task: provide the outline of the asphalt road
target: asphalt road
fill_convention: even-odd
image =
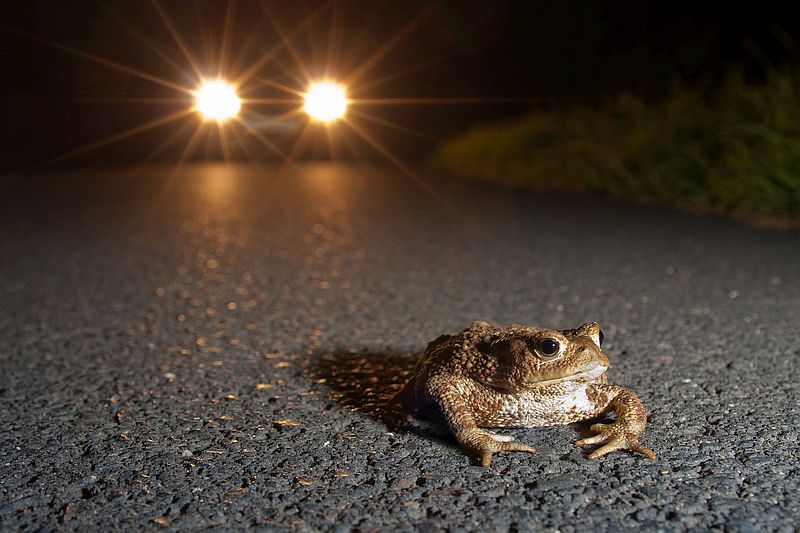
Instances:
[[[612,530],[623,528],[794,531],[800,511],[800,387],[800,234],[755,228],[718,217],[694,215],[578,195],[542,194],[440,180],[427,193],[403,173],[389,169],[319,164],[279,173],[275,168],[213,165],[191,166],[176,175],[163,168],[70,173],[3,185],[0,205],[0,529],[239,529],[253,526],[304,531],[357,529]],[[642,442],[659,454],[655,461],[622,452],[592,462],[573,443],[584,426],[506,431],[539,450],[538,454],[500,454],[486,470],[462,452],[439,426],[421,423],[407,429],[385,420],[380,405],[404,379],[426,342],[477,319],[567,328],[594,319],[604,327],[611,382],[635,389],[652,414]]]

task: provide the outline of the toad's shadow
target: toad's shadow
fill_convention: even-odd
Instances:
[[[420,355],[411,353],[382,353],[370,352],[350,353],[346,352],[326,354],[314,360],[308,369],[312,377],[331,390],[330,397],[344,407],[354,412],[362,413],[384,424],[392,431],[407,431],[437,440],[452,441],[445,419],[436,409],[429,409],[417,414],[417,419],[412,421],[390,407],[389,402],[411,378]]]

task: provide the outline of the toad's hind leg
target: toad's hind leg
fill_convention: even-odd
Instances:
[[[390,412],[395,413],[399,413],[406,416],[413,416],[421,407],[418,403],[416,394],[417,378],[415,377],[406,383],[402,389],[390,399],[387,407]]]
[[[511,451],[535,452],[534,448],[525,444],[514,441],[514,437],[510,436],[497,435],[478,427],[475,418],[465,395],[465,391],[469,390],[470,384],[463,380],[452,376],[439,376],[428,383],[425,391],[432,401],[438,405],[448,422],[460,445],[474,455],[480,458],[481,465],[485,467],[490,466],[493,453]]]

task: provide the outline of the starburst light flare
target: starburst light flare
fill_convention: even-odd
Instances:
[[[344,116],[348,105],[348,100],[344,88],[336,84],[330,82],[314,83],[305,95],[305,99],[304,110],[312,119],[324,122],[331,122]]]
[[[195,108],[205,119],[219,122],[223,122],[236,116],[239,112],[241,108],[241,101],[237,95],[234,87],[221,80],[215,80],[211,81],[205,81],[195,93]]]

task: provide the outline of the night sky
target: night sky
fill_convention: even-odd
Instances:
[[[291,37],[291,50],[284,48],[258,70],[257,77],[265,82],[243,85],[241,95],[252,98],[297,98],[268,84],[272,82],[303,91],[306,77],[338,79],[362,72],[350,88],[350,96],[361,98],[480,98],[481,103],[369,106],[371,118],[353,117],[399,156],[416,160],[426,157],[440,139],[445,139],[477,123],[519,116],[540,105],[594,105],[625,89],[648,99],[665,95],[674,80],[713,84],[732,66],[741,65],[749,77],[757,79],[767,67],[780,67],[797,59],[794,40],[798,27],[787,11],[761,2],[745,8],[715,3],[692,4],[625,2],[457,2],[263,1],[216,1],[163,0],[159,4],[201,70],[215,76],[226,18],[230,13],[230,38],[223,74],[236,77],[280,41],[280,32]],[[192,68],[151,2],[137,0],[95,2],[5,1],[0,9],[0,58],[4,71],[0,100],[4,168],[28,167],[187,107],[192,101],[183,94],[133,75],[83,59],[52,44],[84,52],[188,88],[196,86]],[[104,164],[175,160],[185,140],[179,130],[198,118],[191,116],[61,162]],[[248,120],[287,153],[295,146],[302,123],[285,123],[271,119],[298,104],[255,105]],[[332,155],[343,158],[376,156],[376,150],[353,137],[338,133]],[[299,158],[331,156],[323,130],[293,152]],[[245,135],[229,141],[233,157],[270,157]],[[219,137],[205,139],[197,157],[220,157]],[[522,99],[515,101],[492,101],[501,97]]]

